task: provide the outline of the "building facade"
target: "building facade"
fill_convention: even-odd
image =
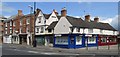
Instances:
[[[0,16],[0,43],[4,42],[3,41],[4,28],[4,20],[8,19],[3,16]]]
[[[55,34],[51,33],[51,31],[47,30],[47,27],[52,23],[55,21],[58,21],[58,14],[56,10],[53,10],[51,14],[45,14],[39,9],[36,10],[39,11],[36,17],[37,17],[35,23],[35,38],[37,39],[38,45],[52,46],[53,46],[53,41],[54,35]],[[49,34],[49,32],[50,32],[50,33]]]
[[[61,15],[59,15],[57,11],[54,9],[51,14],[44,14],[40,9],[36,9],[36,10],[35,14],[31,13],[32,14],[23,15],[22,10],[18,10],[18,14],[7,19],[4,23],[4,42],[6,43],[23,44],[32,45],[33,40],[35,40],[36,38],[37,44],[37,45],[41,45],[50,46],[66,48],[79,48],[89,46],[87,47],[95,46],[112,45],[118,44],[117,43],[117,39],[118,31],[112,27],[112,26],[107,23],[105,23],[99,22],[99,18],[97,17],[94,18],[94,20],[91,20],[90,15],[86,15],[84,19],[80,18],[78,18],[70,16],[67,15],[67,11],[66,8],[62,8],[61,13]]]

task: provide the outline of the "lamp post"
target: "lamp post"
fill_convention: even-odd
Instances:
[[[31,38],[32,40],[31,32],[32,28],[31,24],[32,26],[31,22],[33,10],[33,8],[30,4],[28,7],[30,7],[30,18],[29,29],[30,29],[29,32],[30,35],[29,40],[29,45],[33,44],[30,42],[32,42]]]

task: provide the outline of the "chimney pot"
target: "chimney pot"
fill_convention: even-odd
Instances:
[[[90,22],[90,15],[85,15],[85,21]]]
[[[23,15],[22,10],[18,10],[18,15],[21,16]]]
[[[94,20],[94,22],[99,22],[99,18],[97,17],[95,17]]]
[[[54,8],[53,11],[57,16],[58,14],[58,13]]]
[[[61,12],[61,16],[64,16],[65,17],[67,13],[67,11],[65,7],[63,8],[62,8]]]

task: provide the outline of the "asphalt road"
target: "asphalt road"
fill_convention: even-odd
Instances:
[[[96,53],[92,54],[94,53],[81,54],[75,53],[71,53],[65,50],[66,51],[61,52],[57,52],[51,51],[47,48],[42,48],[40,49],[27,47],[23,46],[15,45],[3,44],[2,47],[2,57],[120,57],[120,56],[116,55],[108,54],[110,55],[102,53],[105,55],[99,54],[94,54]],[[72,52],[71,49],[70,51]],[[85,51],[80,51],[83,52]]]

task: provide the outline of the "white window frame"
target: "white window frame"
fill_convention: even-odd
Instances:
[[[42,21],[41,22],[42,16],[39,16],[38,19],[38,23],[41,23]]]
[[[44,27],[42,26],[41,25],[40,30],[41,28],[40,33],[44,33]]]
[[[11,35],[12,31],[10,28],[10,33]]]
[[[7,26],[7,21],[5,24],[6,28]]]
[[[36,31],[36,33],[39,33],[39,28],[37,26]]]
[[[100,29],[100,33],[102,33],[102,31],[104,30]]]
[[[20,27],[22,24],[22,20],[20,20]]]
[[[22,28],[20,26],[20,33],[22,33]]]
[[[4,29],[7,30],[7,28]]]
[[[5,31],[5,34],[7,34],[7,31]]]
[[[56,16],[52,16],[52,18],[56,18]]]
[[[93,33],[93,29],[88,29],[88,33]]]
[[[28,34],[30,32],[27,26],[26,31]]]
[[[15,26],[15,22],[13,22],[13,26]]]
[[[12,21],[10,21],[10,26],[12,26]]]
[[[27,24],[30,24],[30,19],[27,19]]]

